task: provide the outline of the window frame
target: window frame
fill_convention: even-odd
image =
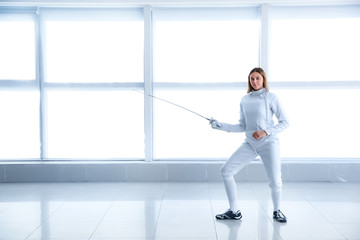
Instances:
[[[307,19],[301,14],[307,11],[310,11],[310,18],[319,19],[329,18],[329,12],[334,9],[341,8],[351,12],[351,14],[359,16],[359,13],[355,11],[352,7],[356,6],[357,9],[360,9],[360,4],[348,4],[344,4],[314,5],[310,4],[304,5],[293,5],[281,4],[268,6],[267,21],[267,26],[269,33],[271,30],[271,19],[286,19],[285,15],[286,15],[291,19]],[[322,90],[355,89],[360,90],[360,78],[359,75],[357,80],[333,81],[318,81],[314,80],[306,81],[308,80],[300,81],[271,81],[269,84],[272,89],[289,90],[305,90],[309,89],[316,90]],[[291,162],[320,162],[326,160],[331,162],[344,161],[344,160],[350,162],[360,160],[360,154],[359,158],[349,157],[331,157],[333,158],[327,157],[322,158],[316,157],[292,157],[282,158],[283,160]],[[267,41],[267,57],[269,62],[271,52],[270,39],[270,35]],[[348,17],[350,16],[343,13],[345,12],[336,12],[334,18]],[[283,16],[276,16],[272,15],[277,11],[281,11],[285,14]],[[325,14],[323,13],[318,16],[316,14],[318,10],[324,10]],[[271,80],[271,66],[269,66],[268,76]]]
[[[32,19],[34,23],[34,50],[35,56],[34,63],[34,72],[35,74],[34,79],[20,80],[15,78],[11,79],[12,78],[4,79],[0,80],[0,89],[4,90],[21,91],[29,91],[40,92],[40,71],[39,73],[40,65],[40,59],[38,54],[40,45],[39,44],[39,39],[38,16],[38,12],[36,7],[14,7],[0,6],[0,14],[13,15],[24,16],[24,17]],[[11,161],[24,160],[28,161],[31,160],[36,160],[41,158],[26,157],[27,158],[11,158],[10,157]],[[39,131],[42,131],[42,126],[40,121],[39,124]],[[0,161],[8,160],[8,158],[5,159],[1,158]],[[39,144],[41,144],[41,139],[39,139]],[[42,113],[39,111],[40,117]],[[39,100],[39,107],[41,103]],[[41,155],[41,148],[40,153]],[[41,117],[38,118],[41,119]]]
[[[50,83],[44,81],[44,70],[43,66],[45,60],[43,54],[43,22],[41,12],[51,8],[59,10],[73,8],[77,10],[95,9],[105,9],[109,6],[103,5],[95,6],[85,6],[81,4],[78,6],[68,6],[64,4],[59,7],[49,6],[45,3],[41,3],[36,6],[25,7],[18,3],[12,6],[0,6],[0,13],[13,14],[29,14],[34,17],[35,25],[35,75],[35,79],[29,80],[0,80],[0,88],[19,89],[29,89],[40,92],[39,112],[40,116],[40,155],[38,159],[30,159],[45,161],[53,159],[47,158],[46,119],[46,98],[43,91],[48,88],[75,89],[91,89],[91,90],[116,88],[127,89],[133,89],[144,91],[145,95],[153,94],[154,88],[170,88],[183,89],[187,88],[202,89],[216,89],[220,87],[226,89],[238,89],[245,92],[246,87],[246,83],[177,83],[153,82],[153,27],[152,10],[156,7],[162,7],[161,4],[139,5],[118,4],[110,9],[133,8],[142,9],[144,13],[144,81],[137,83]],[[255,2],[252,6],[257,6],[260,11],[260,22],[259,65],[267,71],[271,79],[271,69],[269,69],[269,38],[271,31],[270,20],[270,16],[271,7],[276,7],[291,8],[297,6],[292,4],[284,4],[280,5],[272,4],[270,1],[265,3]],[[360,81],[343,81],[321,82],[312,81],[308,82],[302,82],[271,82],[271,88],[288,89],[305,89],[309,88],[322,89],[335,89],[339,88],[352,89],[360,89]],[[144,140],[145,158],[138,160],[150,162],[154,162],[153,136],[154,132],[153,125],[153,100],[144,96]],[[310,7],[337,6],[348,7],[355,6],[359,7],[360,5],[352,3],[348,4],[340,2],[330,4],[316,5],[307,3],[306,6]],[[319,161],[319,158],[289,158],[283,160],[290,161]],[[208,4],[202,4],[202,7],[224,8],[233,7],[223,3],[214,5]],[[340,160],[360,161],[360,158],[343,158]],[[172,8],[185,7],[182,3],[181,6],[163,6]],[[188,3],[189,8],[200,6]],[[235,7],[249,6],[240,4]],[[336,161],[341,159],[334,158],[332,160]],[[68,160],[79,160],[77,159],[65,159]],[[28,159],[17,159],[20,160],[30,160]],[[0,159],[1,162],[6,159]],[[209,159],[200,159],[204,161]],[[217,159],[222,161],[225,159]]]
[[[154,9],[154,13],[158,11],[171,17],[175,16],[175,20],[181,20],[185,18],[182,14],[183,12],[190,11],[190,19],[199,19],[203,21],[212,20],[211,15],[216,13],[218,10],[221,14],[228,11],[235,12],[240,12],[248,10],[251,12],[238,18],[241,19],[250,19],[258,21],[259,32],[257,45],[260,46],[262,39],[260,34],[262,29],[261,18],[261,7],[258,5],[247,5],[245,6],[239,6],[232,8],[226,6],[208,7],[187,8],[167,7],[161,7]],[[157,91],[169,90],[184,91],[188,89],[210,91],[219,89],[232,91],[232,90],[236,89],[240,92],[246,93],[247,83],[242,81],[232,82],[230,81],[222,83],[220,79],[216,82],[213,81],[209,82],[177,82],[169,81],[167,82],[154,80],[152,83],[153,87],[153,92],[159,90]],[[175,156],[167,158],[161,157],[157,157],[155,152],[151,161],[211,161],[213,162],[219,160],[223,161],[225,158],[218,159],[218,158],[201,157],[191,158],[180,158]],[[207,10],[203,17],[197,15],[195,11]],[[225,16],[224,19],[229,20],[232,16]],[[258,57],[258,64],[259,66],[261,61]],[[238,112],[238,109],[234,109],[235,112]],[[258,48],[260,56],[260,49]],[[166,10],[170,10],[167,13]],[[160,17],[161,20],[164,17]],[[177,103],[181,105],[178,101]]]
[[[88,161],[111,160],[142,160],[137,158],[130,159],[116,158],[100,158],[102,159],[94,158],[68,158],[64,159],[60,158],[48,158],[48,141],[47,137],[48,133],[47,112],[47,98],[46,93],[48,89],[57,89],[61,91],[71,90],[88,91],[112,91],[131,90],[135,89],[142,90],[144,87],[144,82],[96,82],[77,82],[73,83],[69,82],[49,82],[45,80],[45,68],[44,63],[41,66],[41,95],[42,101],[41,112],[42,130],[41,134],[42,142],[42,149],[41,160],[84,160]],[[56,13],[55,19],[61,19],[64,11],[73,13],[68,20],[77,19],[76,13],[83,13],[85,18],[92,19],[85,15],[89,12],[99,15],[109,12],[114,15],[108,18],[117,17],[115,13],[125,10],[126,11],[141,11],[140,7],[132,8],[106,8],[96,9],[85,7],[80,8],[39,8],[39,18],[41,33],[43,34],[39,37],[41,40],[41,58],[44,62],[45,41],[44,37],[46,19],[42,13],[48,11],[46,14],[51,13]]]

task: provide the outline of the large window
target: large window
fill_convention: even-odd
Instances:
[[[39,112],[39,105],[40,101],[36,78],[36,41],[35,12],[31,11],[27,12],[5,11],[0,8],[0,111],[1,115],[0,120],[0,159],[36,159],[40,157]]]
[[[239,115],[239,101],[241,92],[246,92],[239,83],[246,81],[248,71],[259,64],[259,37],[260,27],[257,7],[246,7],[242,8],[184,8],[176,9],[160,8],[154,9],[153,15],[154,23],[154,94],[176,102],[202,114],[209,118],[212,116],[221,120],[238,121]],[[206,120],[163,103],[154,101],[154,159],[211,159],[226,158],[243,141],[238,135],[230,135],[212,131]]]
[[[270,55],[269,68],[273,81],[320,81],[324,82],[335,81],[360,81],[359,76],[352,71],[359,67],[359,61],[360,49],[359,45],[360,39],[360,32],[356,30],[360,28],[360,6],[333,6],[329,7],[303,6],[295,7],[274,7],[270,8],[271,23],[270,42]]]
[[[183,109],[138,93],[132,90],[142,91],[178,104],[208,118],[213,117],[222,122],[237,123],[239,119],[239,102],[246,93],[248,72],[253,68],[259,66],[265,69],[268,75],[270,90],[279,96],[290,119],[290,128],[279,135],[282,145],[282,157],[288,159],[360,159],[360,152],[357,146],[357,138],[360,134],[360,114],[356,105],[360,100],[360,77],[357,73],[360,63],[360,5],[328,5],[274,6],[270,4],[231,7],[223,6],[163,7],[159,6],[99,8],[95,7],[0,7],[0,160],[30,159],[51,160],[57,159],[174,160],[211,160],[228,158],[244,139],[245,135],[212,130],[206,119]]]
[[[144,28],[142,9],[130,10],[123,9],[121,10],[56,10],[44,10],[42,16],[44,20],[44,34],[45,64],[46,68],[45,73],[45,82],[70,83],[84,83],[135,82],[143,82],[143,62]]]
[[[360,152],[357,144],[360,131],[358,124],[360,120],[360,112],[356,106],[360,99],[360,77],[357,71],[360,65],[359,57],[360,53],[360,32],[355,29],[360,29],[360,6],[323,6],[319,7],[313,6],[295,7],[270,7],[271,30],[270,39],[270,54],[269,69],[270,81],[277,81],[275,85],[282,88],[276,90],[283,100],[291,120],[289,129],[282,134],[282,156],[288,158],[324,158],[328,159],[335,158],[360,158]]]
[[[4,12],[0,10],[0,31],[1,35],[0,40],[0,80],[35,80],[36,75],[35,56],[35,18],[34,13],[25,14]]]
[[[143,117],[143,100],[131,92],[124,90],[75,90],[51,88],[46,91],[47,107],[47,122],[48,130],[47,135],[48,149],[47,158],[82,158],[87,159],[96,158],[100,159],[107,158],[111,158],[140,159],[144,158],[143,147],[144,138],[143,133],[144,118]]]
[[[319,158],[320,159],[327,159],[360,158],[360,152],[358,146],[358,136],[360,132],[358,125],[360,121],[360,112],[355,105],[360,102],[360,88],[337,88],[332,89],[326,88],[315,88],[298,89],[294,88],[273,89],[283,101],[282,103],[286,109],[290,119],[290,128],[279,135],[281,139],[281,149],[282,157],[286,158],[307,159]]]
[[[78,158],[87,159],[144,159],[144,153],[144,106],[142,98],[133,93],[132,87],[143,86],[144,30],[143,13],[141,9],[98,10],[66,9],[51,9],[42,11],[42,25],[44,32],[43,38],[44,46],[43,50],[44,64],[44,115],[46,130],[43,135],[46,142],[44,152],[45,158],[54,159]]]
[[[158,101],[154,107],[154,130],[155,144],[154,149],[155,159],[222,159],[227,157],[243,142],[244,134],[230,134],[220,131],[211,130],[207,120],[191,113],[163,102]],[[237,88],[231,89],[188,89],[162,88],[156,91],[156,95],[182,105],[208,118],[213,117],[220,121],[231,122],[237,122],[239,118],[239,104],[241,96],[241,92],[246,92],[246,90]]]
[[[170,9],[164,8],[154,9],[153,15],[154,21],[154,82],[167,82],[190,83],[199,82],[203,83],[218,82],[238,82],[240,77],[247,74],[248,69],[258,65],[259,43],[259,30],[258,7],[249,7],[245,8],[217,8],[213,9],[209,8],[191,9]]]
[[[0,123],[0,143],[1,147],[0,156],[1,159],[35,159],[39,158],[40,154],[39,118],[39,106],[40,100],[38,91],[30,89],[24,89],[20,87],[16,89],[12,88],[2,88],[0,92],[0,110],[1,114]]]

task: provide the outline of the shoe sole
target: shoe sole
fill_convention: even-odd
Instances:
[[[214,217],[218,220],[239,220],[243,217],[241,215],[240,217],[228,218],[222,218]]]
[[[286,220],[277,220],[276,218],[272,218],[278,222],[282,223],[286,223],[288,221]]]

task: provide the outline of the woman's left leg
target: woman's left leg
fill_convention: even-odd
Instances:
[[[264,144],[258,151],[259,154],[263,162],[270,184],[269,185],[271,189],[271,193],[274,211],[280,210],[280,207],[282,195],[282,188],[281,165],[279,139],[274,139],[269,142]]]

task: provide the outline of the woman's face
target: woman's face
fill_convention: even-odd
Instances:
[[[264,86],[263,82],[263,78],[262,75],[257,72],[253,72],[250,76],[250,83],[252,87],[255,91],[262,89]]]

